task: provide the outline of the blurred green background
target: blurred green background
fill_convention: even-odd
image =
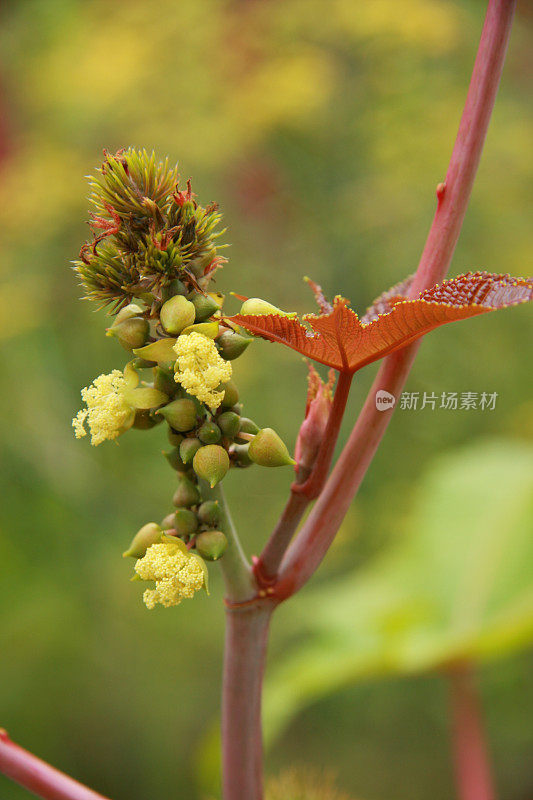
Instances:
[[[144,146],[179,162],[182,178],[192,177],[201,202],[220,201],[232,246],[218,286],[304,312],[314,307],[301,276],[310,274],[329,294],[344,293],[358,310],[415,268],[434,209],[434,187],[444,177],[482,24],[485,3],[466,0],[320,0],[97,2],[66,0],[4,2],[1,27],[0,306],[2,316],[0,422],[1,456],[0,563],[0,722],[19,743],[116,800],[171,797],[195,800],[212,791],[223,628],[222,585],[216,568],[211,569],[212,594],[174,610],[148,613],[121,553],[139,526],[169,512],[174,478],[158,452],[165,446],[164,431],[136,432],[98,449],[74,440],[69,422],[80,405],[79,388],[127,360],[118,344],[102,335],[107,318],[84,303],[69,265],[87,234],[87,182],[105,147]],[[436,670],[417,676],[398,663],[394,669],[354,672],[289,706],[319,662],[301,621],[339,586],[348,592],[409,534],[418,485],[440,456],[461,459],[465,447],[498,439],[503,459],[490,476],[496,494],[516,447],[530,455],[533,426],[529,309],[522,307],[441,329],[426,338],[406,390],[498,392],[495,411],[399,410],[320,575],[274,620],[269,694],[283,704],[285,720],[271,740],[267,769],[273,774],[296,761],[334,769],[340,785],[362,800],[444,800],[453,796],[445,683]],[[532,243],[530,222],[532,110],[525,85],[531,70],[531,7],[522,1],[480,172],[453,265],[453,274],[475,267],[524,275]],[[501,800],[529,800],[533,797],[531,655],[525,648],[531,627],[531,564],[522,558],[524,635],[508,640],[517,650],[508,655],[504,636],[478,671]],[[305,404],[305,365],[295,353],[258,341],[235,366],[247,413],[263,425],[273,425],[292,447]],[[284,502],[291,473],[253,469],[227,479],[227,492],[248,553],[258,552]],[[347,433],[375,373],[374,365],[357,376],[346,421]],[[21,800],[29,795],[0,776],[2,800]],[[418,563],[414,550],[404,584],[408,591]],[[290,673],[292,654],[310,651]],[[498,562],[506,565],[506,543],[499,540]],[[476,593],[476,560],[472,562],[472,592]]]

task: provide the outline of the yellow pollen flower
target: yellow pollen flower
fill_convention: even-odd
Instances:
[[[201,402],[206,403],[213,411],[220,406],[224,395],[224,391],[216,391],[217,387],[222,383],[229,381],[232,375],[232,365],[221,357],[213,340],[197,332],[178,336],[174,349],[177,355],[175,380],[190,394],[196,396]]]
[[[135,568],[136,572],[142,580],[155,580],[155,589],[146,589],[143,596],[144,602],[148,609],[153,609],[157,603],[167,607],[178,605],[185,598],[191,599],[196,591],[200,590],[204,585],[205,580],[203,567],[199,557],[189,553],[183,543],[166,542],[153,544],[148,548],[144,557],[136,561]]]
[[[88,434],[84,426],[87,422],[91,436],[91,444],[96,446],[106,440],[113,440],[132,424],[134,417],[134,411],[125,398],[124,393],[127,388],[127,382],[122,372],[114,369],[110,374],[104,374],[97,377],[90,386],[82,389],[81,396],[87,408],[80,410],[72,422],[76,438],[81,438]]]

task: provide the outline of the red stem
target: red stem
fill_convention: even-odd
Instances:
[[[56,769],[13,742],[3,729],[0,733],[0,772],[4,773],[7,777],[18,783],[29,791],[45,800],[107,800],[104,796],[95,792]]]
[[[272,604],[258,603],[250,606],[228,608],[226,618],[226,633],[222,709],[222,737],[223,793],[224,800],[263,800],[262,732],[261,727],[261,696],[270,618],[273,608]]]
[[[493,784],[488,752],[483,732],[483,725],[480,701],[475,684],[475,679],[471,665],[455,665],[449,671],[450,689],[453,723],[453,747],[457,790],[459,800],[495,800],[496,795]]]
[[[459,235],[483,146],[503,67],[516,0],[490,0],[466,102],[448,170],[444,191],[440,188],[438,206],[411,290],[411,296],[441,280],[447,272]],[[308,519],[288,549],[282,564],[276,593],[279,598],[285,598],[299,589],[309,579],[323,559],[365,474],[391,418],[390,412],[376,410],[375,393],[382,389],[399,396],[409,372],[420,343],[416,342],[385,359],[350,437],[325,487]]]
[[[327,477],[345,410],[353,375],[340,372],[324,436],[311,474],[305,481],[297,480],[291,488],[291,495],[277,524],[254,567],[254,572],[260,584],[266,585],[274,583],[281,561],[309,503],[320,494]]]

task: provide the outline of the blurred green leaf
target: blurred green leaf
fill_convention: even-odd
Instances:
[[[465,658],[478,660],[500,656],[527,644],[533,637],[533,448],[503,441],[487,442],[436,460],[420,483],[404,540],[357,572],[307,596],[296,609],[298,626],[308,630],[304,642],[290,653],[269,675],[265,701],[268,735],[276,734],[296,712],[315,699],[361,679],[395,673],[406,674],[436,669],[451,661]]]

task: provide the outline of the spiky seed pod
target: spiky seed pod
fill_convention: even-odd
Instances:
[[[210,317],[217,311],[219,310],[219,305],[213,297],[199,293],[195,293],[189,298],[194,306],[196,314],[194,320],[198,323],[203,322]]]
[[[198,553],[205,559],[211,561],[216,561],[223,555],[227,547],[227,538],[221,531],[215,530],[211,530],[200,533],[196,538],[194,545]]]
[[[257,465],[269,467],[274,467],[288,465],[294,465],[296,462],[291,457],[285,444],[274,430],[270,428],[265,428],[260,430],[249,444],[248,451],[249,456]]]
[[[147,341],[149,334],[149,325],[148,321],[142,317],[129,317],[114,325],[107,329],[106,336],[112,337],[116,338],[122,347],[126,350],[131,352],[135,349],[143,346]]]
[[[206,273],[211,274],[218,266],[216,243],[222,233],[219,229],[220,215],[215,204],[204,208],[196,204],[189,181],[185,190],[176,191],[178,180],[177,170],[165,162],[156,162],[154,153],[129,149],[112,155],[106,153],[104,162],[91,182],[91,200],[94,210],[91,222],[94,238],[83,247],[74,267],[88,297],[103,306],[113,304],[115,309],[120,309],[137,297],[160,299],[175,280],[181,281],[188,291],[197,288]]]
[[[217,417],[217,423],[224,436],[230,439],[233,439],[239,431],[241,422],[239,415],[232,411],[225,411]]]
[[[181,398],[171,402],[157,411],[156,413],[161,414],[173,429],[179,432],[185,432],[191,430],[196,426],[197,416],[197,410],[194,401],[185,398]]]
[[[253,338],[243,336],[232,331],[223,331],[217,339],[217,344],[222,357],[226,360],[233,360],[239,357],[246,349],[253,340]]]
[[[207,500],[200,505],[197,511],[198,518],[203,525],[206,525],[214,528],[219,525],[221,514],[219,505],[217,501]]]
[[[189,507],[200,503],[201,499],[197,486],[186,476],[181,476],[178,481],[178,485],[173,497],[173,504],[177,507]]]
[[[228,455],[225,449],[218,445],[214,444],[204,446],[198,450],[193,459],[193,469],[198,476],[208,482],[212,488],[223,479],[230,467],[230,463]]]
[[[198,439],[205,444],[215,444],[221,440],[222,436],[220,427],[212,421],[206,420],[200,427],[198,430]]]
[[[191,463],[195,454],[199,450],[202,445],[202,443],[199,438],[195,437],[184,438],[180,445],[180,454],[182,461],[186,464]]]
[[[134,537],[128,549],[123,553],[123,557],[127,557],[142,558],[145,554],[148,548],[153,544],[161,541],[162,528],[155,523],[148,523],[139,530]]]
[[[175,295],[163,304],[160,311],[160,320],[163,327],[166,332],[172,335],[178,335],[186,328],[194,323],[196,311],[194,305],[182,295]]]
[[[221,405],[225,408],[230,408],[237,403],[239,398],[239,394],[238,389],[236,385],[233,381],[228,381],[224,386],[224,396]]]
[[[174,515],[174,527],[178,536],[189,536],[196,532],[199,524],[196,514],[188,508],[177,508],[177,509]]]

